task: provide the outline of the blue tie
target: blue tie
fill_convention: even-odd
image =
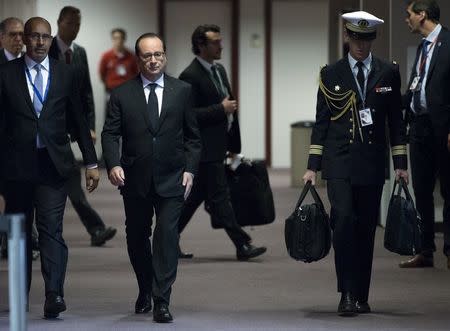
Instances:
[[[41,65],[37,63],[34,67],[35,71],[36,69],[36,74],[34,82],[34,85],[36,89],[39,93],[42,99],[44,97],[43,94],[43,78],[41,70]],[[38,97],[35,90],[33,98],[33,105],[36,113],[39,118],[40,114],[40,113],[43,107],[43,105],[41,101]]]
[[[419,83],[420,87],[423,82],[425,77],[426,59],[426,58],[428,54],[427,50],[428,46],[431,42],[425,39],[423,39],[421,46],[422,47],[421,51],[421,55],[420,59],[418,59],[419,66],[419,70],[416,69],[417,75],[419,75]],[[416,91],[413,92],[413,99],[414,111],[416,114],[421,112],[421,107],[420,97],[421,93],[421,88]]]

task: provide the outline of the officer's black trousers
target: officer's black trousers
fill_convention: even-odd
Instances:
[[[366,302],[368,299],[371,275],[375,232],[378,218],[380,201],[382,193],[382,185],[378,185],[356,186],[351,184],[349,180],[343,179],[333,179],[327,181],[327,187],[328,195],[331,205],[330,219],[333,230],[333,245],[335,252],[335,262],[338,285],[338,292],[350,292],[361,302]]]
[[[423,249],[423,254],[430,254],[436,250],[434,239],[434,224],[435,220],[434,209],[434,199],[433,194],[437,176],[439,177],[441,194],[444,200],[443,216],[444,228],[444,254],[450,257],[450,153],[447,148],[447,136],[437,136],[433,129],[429,115],[413,116],[410,126],[410,151],[412,182],[415,196],[417,209],[422,219]]]

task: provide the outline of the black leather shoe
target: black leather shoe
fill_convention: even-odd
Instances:
[[[150,312],[152,308],[151,297],[151,295],[146,293],[147,294],[143,294],[139,293],[139,295],[136,301],[135,306],[135,313],[138,314],[144,314]]]
[[[62,296],[58,295],[54,293],[49,293],[46,298],[44,308],[44,314],[45,318],[57,318],[61,312],[65,311],[66,309],[66,305]]]
[[[91,246],[101,246],[105,244],[105,242],[113,238],[115,235],[117,231],[116,229],[111,227],[106,227],[108,228],[100,229],[96,230],[92,236],[91,237]]]
[[[191,253],[186,253],[181,250],[180,246],[178,246],[178,258],[181,259],[192,259],[194,255]]]
[[[168,323],[173,321],[173,318],[170,312],[167,304],[155,304],[155,307],[153,311],[153,320],[158,323]]]
[[[246,261],[250,259],[261,255],[265,253],[267,249],[266,247],[257,247],[250,244],[245,244],[238,248],[237,249],[237,259],[240,261]]]
[[[368,303],[366,302],[361,302],[357,301],[356,304],[356,313],[361,314],[366,314],[371,312],[371,309]]]
[[[338,306],[338,314],[341,316],[354,316],[356,313],[356,304],[355,300],[351,294],[350,292],[343,292],[341,296],[341,298],[340,302]]]

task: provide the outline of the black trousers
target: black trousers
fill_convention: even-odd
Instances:
[[[66,183],[66,187],[69,198],[75,210],[79,216],[81,221],[90,235],[93,235],[97,230],[106,228],[104,223],[96,211],[92,207],[87,200],[87,199],[82,187],[81,176],[81,170],[79,166],[77,166],[72,172]]]
[[[65,187],[65,180],[59,175],[50,158],[46,149],[38,151],[38,179],[34,181],[7,181],[5,187],[6,213],[24,213],[26,217],[26,253],[27,281],[28,291],[30,290],[32,269],[32,228],[34,212],[36,213],[36,225],[39,236],[39,243],[41,263],[41,269],[45,285],[45,293],[53,292],[64,297],[63,285],[65,277],[68,254],[67,247],[62,236],[63,228],[63,219],[67,195]]]
[[[239,247],[250,242],[251,238],[237,223],[230,199],[230,195],[226,177],[225,168],[223,162],[209,162],[207,163],[200,163],[198,175],[194,178],[194,184],[191,192],[188,198],[185,202],[184,207],[179,222],[179,234],[183,231],[195,212],[204,200],[207,202],[210,208],[210,213],[223,224],[226,232],[236,247]]]
[[[342,179],[335,179],[327,181],[327,190],[331,206],[330,219],[333,232],[333,245],[335,252],[335,263],[339,292],[351,292],[360,302],[367,302],[369,294],[372,266],[375,232],[378,218],[381,195],[382,195],[382,185],[353,186],[348,180]]]
[[[423,253],[429,255],[436,250],[434,239],[434,225],[435,219],[433,194],[437,177],[440,179],[440,192],[444,200],[443,216],[444,228],[444,254],[450,257],[450,153],[447,147],[447,136],[440,137],[435,135],[429,115],[413,116],[410,126],[410,154],[412,181],[416,202],[417,209],[422,219],[423,229]]]
[[[178,222],[184,202],[183,196],[170,197],[168,198],[157,195],[154,189],[145,197],[123,195],[126,219],[126,233],[127,247],[130,260],[137,278],[140,293],[147,293],[152,295],[155,303],[170,303],[171,288],[176,278],[178,259]],[[152,243],[150,241],[153,214],[156,214],[156,221]]]

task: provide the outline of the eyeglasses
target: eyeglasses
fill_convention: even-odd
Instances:
[[[166,52],[155,52],[153,53],[149,53],[141,54],[140,56],[142,60],[146,62],[150,61],[153,56],[155,58],[155,60],[160,61],[164,59],[165,53]]]
[[[36,32],[31,33],[27,34],[28,37],[34,41],[43,40],[45,42],[47,42],[53,39],[53,37],[51,35],[47,34],[40,34]]]
[[[9,38],[13,38],[20,37],[22,38],[24,33],[22,32],[8,32],[7,34]]]

